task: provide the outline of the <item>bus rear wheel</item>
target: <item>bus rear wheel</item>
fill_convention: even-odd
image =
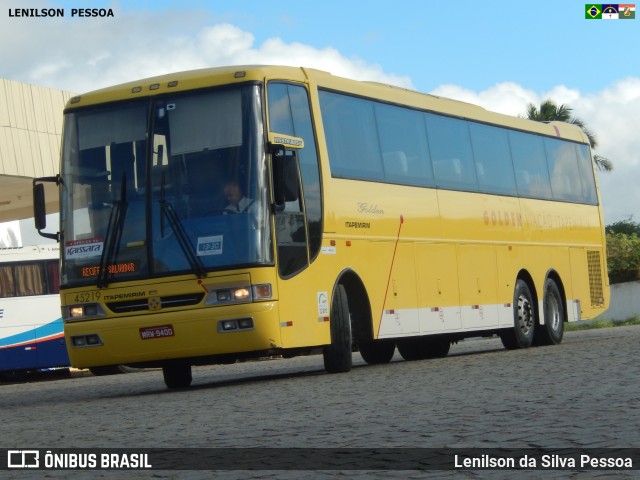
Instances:
[[[192,372],[191,365],[180,363],[166,365],[162,368],[164,380],[167,387],[171,389],[185,388],[190,386],[192,381]]]
[[[521,279],[517,279],[514,291],[513,309],[514,321],[514,327],[504,330],[500,333],[500,337],[505,348],[512,350],[530,347],[533,342],[535,330],[535,305],[529,288],[526,282]]]
[[[564,324],[565,314],[562,296],[556,282],[552,279],[547,279],[545,283],[543,302],[544,316],[544,325],[538,325],[536,333],[536,344],[541,345],[556,345],[562,342],[564,330]]]
[[[329,373],[341,373],[350,371],[352,364],[352,338],[348,300],[344,286],[340,284],[335,291],[331,309],[330,322],[331,344],[323,346],[323,356],[325,369]]]
[[[359,350],[362,357],[367,364],[381,364],[390,362],[395,352],[395,342],[392,340],[374,340],[372,341],[366,342],[359,345]]]

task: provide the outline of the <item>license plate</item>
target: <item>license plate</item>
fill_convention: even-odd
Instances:
[[[165,325],[161,326],[156,326],[152,327],[140,328],[140,336],[143,340],[160,338],[174,336],[174,330],[172,325]]]

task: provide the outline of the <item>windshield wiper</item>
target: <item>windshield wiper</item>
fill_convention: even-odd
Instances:
[[[121,239],[127,206],[126,195],[126,175],[123,171],[121,184],[120,199],[115,202],[110,214],[107,230],[104,241],[104,246],[100,261],[100,266],[97,278],[97,284],[98,288],[105,288],[108,284],[108,266],[116,261],[114,257]]]
[[[206,271],[200,259],[196,254],[192,246],[180,220],[170,202],[165,199],[165,175],[163,172],[161,179],[160,203],[162,218],[166,217],[177,238],[183,252],[192,269],[199,279],[206,277]]]

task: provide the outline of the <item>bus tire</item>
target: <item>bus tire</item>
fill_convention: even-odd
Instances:
[[[343,285],[339,284],[336,289],[332,303],[330,321],[331,344],[323,346],[323,351],[324,367],[328,373],[341,373],[350,371],[352,364],[352,337],[350,321],[350,317],[347,296]]]
[[[535,305],[529,288],[526,282],[521,279],[517,279],[514,291],[513,309],[514,319],[514,328],[505,329],[500,333],[500,337],[505,348],[510,349],[518,349],[527,348],[531,346],[533,342],[536,324],[535,317]]]
[[[549,278],[545,283],[543,302],[544,316],[545,324],[537,326],[536,339],[536,344],[541,345],[557,345],[563,340],[565,312],[561,293],[555,281]]]
[[[176,389],[190,387],[192,380],[192,372],[191,365],[183,363],[167,364],[162,368],[164,380],[167,387],[171,389]]]
[[[407,338],[398,340],[397,345],[398,351],[404,360],[408,361],[421,360],[426,358],[425,353],[424,345],[421,338],[417,337],[412,338]]]
[[[449,352],[451,345],[451,340],[447,337],[437,337],[433,338],[424,338],[424,346],[426,358],[439,358],[446,357]]]
[[[359,345],[359,351],[364,361],[368,364],[382,364],[390,362],[395,352],[395,342],[391,340],[374,340],[372,341],[366,342]]]
[[[420,360],[445,357],[450,350],[451,342],[448,337],[415,337],[401,340],[398,341],[398,351],[405,360]]]

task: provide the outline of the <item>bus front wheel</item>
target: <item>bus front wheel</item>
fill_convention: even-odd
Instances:
[[[335,291],[331,309],[330,322],[331,344],[323,346],[323,356],[325,368],[328,373],[339,373],[351,371],[352,363],[352,338],[350,320],[350,316],[346,292],[343,285],[338,285]]]
[[[190,386],[192,379],[192,372],[191,365],[180,363],[166,365],[162,368],[164,380],[167,387],[171,389],[185,388]]]
[[[514,327],[502,331],[500,337],[504,346],[508,349],[516,349],[527,348],[531,346],[533,342],[535,329],[535,305],[529,288],[526,282],[522,279],[518,279],[515,285],[513,307],[514,323]]]

